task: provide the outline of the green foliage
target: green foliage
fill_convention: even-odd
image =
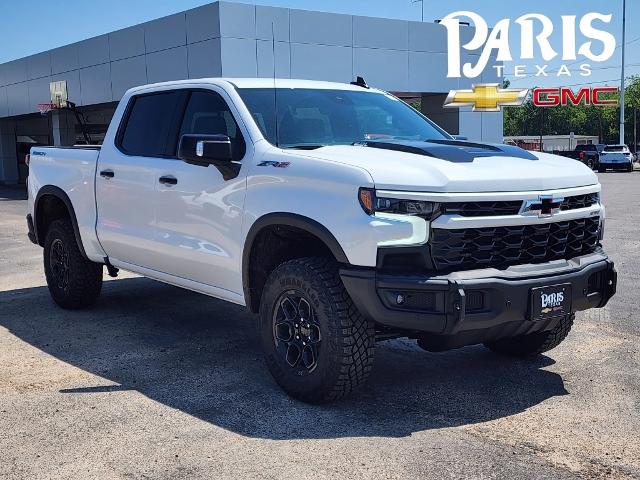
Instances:
[[[565,106],[538,108],[534,106],[529,97],[522,107],[505,107],[504,112],[504,135],[565,135],[573,132],[578,135],[598,135],[601,143],[618,143],[620,107],[616,106]],[[627,144],[633,144],[633,117],[636,109],[640,110],[640,76],[634,76],[627,79],[627,84],[625,96],[625,119],[627,127],[625,131]]]

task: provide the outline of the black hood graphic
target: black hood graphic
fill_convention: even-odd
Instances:
[[[514,157],[529,160],[539,160],[533,154],[519,147],[501,144],[478,143],[460,140],[434,140],[422,141],[400,140],[387,140],[383,141],[368,141],[361,144],[367,147],[398,151],[431,157],[458,163],[468,163],[479,157]]]

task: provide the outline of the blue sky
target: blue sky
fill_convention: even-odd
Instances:
[[[136,24],[210,2],[209,0],[65,0],[61,2],[37,0],[10,0],[11,8],[5,7],[0,20],[0,63]],[[515,18],[526,13],[543,13],[552,19],[558,31],[561,15],[582,15],[588,12],[611,13],[614,17],[612,23],[606,29],[616,35],[620,46],[621,32],[622,0],[448,0],[424,0],[425,21],[433,21],[457,10],[469,10],[481,14],[491,26],[503,18]],[[242,2],[314,10],[403,19],[420,20],[420,4],[405,0],[253,0]],[[620,47],[608,62],[593,65],[594,69],[591,77],[532,78],[514,79],[514,86],[523,87],[557,85],[566,85],[589,82],[614,84],[620,73]],[[627,58],[628,74],[640,74],[640,0],[627,0]],[[552,61],[549,68],[557,70],[561,62]],[[560,35],[553,34],[557,46]],[[528,66],[527,71],[535,72],[534,67]],[[574,73],[577,64],[569,67]],[[513,40],[512,45],[516,47],[520,43]]]

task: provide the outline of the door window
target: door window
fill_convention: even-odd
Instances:
[[[233,156],[233,161],[239,161],[244,157],[246,149],[245,142],[236,122],[228,106],[222,97],[216,93],[208,91],[194,91],[191,94],[183,119],[180,131],[180,136],[187,134],[220,134],[227,135],[231,141]]]
[[[129,155],[152,157],[161,157],[174,156],[176,148],[176,125],[178,121],[177,115],[183,108],[188,92],[184,91],[171,91],[134,97],[130,105],[125,124],[120,136],[119,146],[122,151]]]

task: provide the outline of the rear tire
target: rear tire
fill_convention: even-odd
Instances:
[[[269,275],[263,291],[260,308],[260,334],[267,365],[276,382],[291,396],[305,402],[317,404],[337,400],[347,395],[365,382],[372,368],[374,356],[375,336],[374,323],[364,318],[353,304],[340,279],[336,262],[327,258],[302,258],[283,263]]]
[[[538,355],[548,351],[559,345],[567,336],[572,327],[575,316],[572,314],[562,318],[558,324],[551,330],[522,336],[502,339],[492,342],[488,342],[484,344],[487,348],[497,353],[510,356],[521,357],[529,357]]]
[[[52,298],[63,309],[78,309],[86,307],[94,303],[101,292],[103,271],[102,265],[88,260],[81,254],[70,219],[62,219],[52,222],[46,235],[44,249],[44,267],[47,284]]]

